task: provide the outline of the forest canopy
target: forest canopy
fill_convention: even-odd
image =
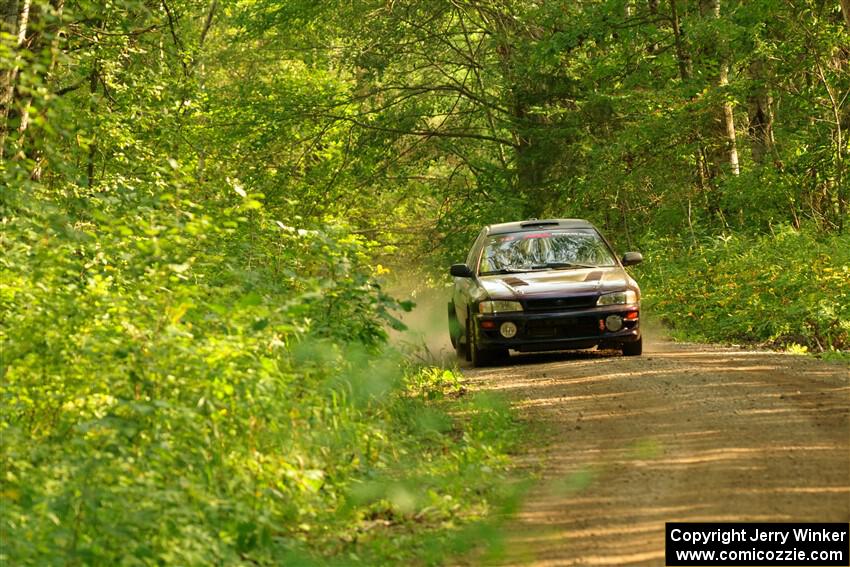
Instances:
[[[620,249],[644,249],[648,301],[667,321],[692,321],[691,336],[833,351],[850,348],[850,185],[847,168],[850,115],[850,3],[815,0],[425,0],[410,2],[387,0],[0,0],[0,387],[2,451],[0,561],[33,565],[69,563],[275,564],[284,555],[361,557],[378,519],[447,527],[459,518],[486,514],[499,499],[497,478],[480,472],[503,468],[513,422],[494,400],[466,400],[463,420],[443,406],[461,389],[453,372],[416,365],[386,347],[387,331],[411,302],[387,293],[381,276],[414,272],[436,283],[484,224],[535,217],[585,217],[613,236]],[[403,537],[373,552],[384,558],[426,553]],[[780,323],[764,316],[777,309],[790,315]]]

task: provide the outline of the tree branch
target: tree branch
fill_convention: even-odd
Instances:
[[[512,147],[517,147],[516,143],[506,139],[495,136],[466,131],[448,130],[409,130],[372,125],[361,121],[353,117],[345,116],[324,115],[323,117],[337,120],[350,122],[362,128],[371,130],[380,131],[405,135],[425,137],[464,138],[490,142]]]

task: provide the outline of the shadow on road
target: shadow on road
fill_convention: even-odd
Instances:
[[[516,565],[663,565],[665,521],[850,521],[850,371],[847,367],[784,354],[673,344],[660,340],[641,358],[624,357],[608,352],[585,351],[514,356],[504,366],[464,371],[474,388],[504,393],[543,439],[520,457],[520,466],[539,472],[542,478],[509,531],[505,555],[497,563]]]

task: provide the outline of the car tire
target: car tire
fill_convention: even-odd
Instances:
[[[467,350],[468,352],[468,359],[473,367],[476,368],[484,367],[490,365],[492,362],[489,351],[479,348],[475,342],[471,342]]]
[[[464,349],[464,354],[467,361],[471,362],[473,367],[477,367],[480,357],[473,354],[477,349],[473,339],[473,335],[472,324],[473,320],[471,314],[468,314],[466,324],[465,335],[466,341]]]
[[[621,348],[624,356],[640,356],[642,353],[642,337],[637,340],[638,341],[627,343],[623,343]]]
[[[459,333],[460,329],[455,310],[453,301],[448,302],[448,327],[451,344],[454,349],[458,351],[460,343]]]
[[[456,355],[460,360],[465,361],[469,360],[468,355],[468,350],[465,344],[458,339],[455,347],[455,351]]]
[[[474,337],[473,326],[474,320],[470,314],[467,320],[467,330],[466,334],[467,344],[466,350],[467,360],[470,361],[472,366],[476,368],[494,365],[498,362],[509,358],[509,351],[506,349],[487,349],[479,348]]]

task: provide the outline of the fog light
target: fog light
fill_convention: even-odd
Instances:
[[[637,311],[633,311],[626,314],[625,319],[628,320],[637,320],[639,316],[638,312]]]
[[[495,329],[496,325],[495,321],[489,320],[485,320],[480,323],[481,328],[486,329]]]
[[[605,323],[608,330],[612,332],[616,332],[623,328],[623,318],[619,315],[610,315],[605,319]]]
[[[514,337],[517,333],[517,326],[512,322],[503,322],[500,328],[500,332],[503,337],[509,339]]]

